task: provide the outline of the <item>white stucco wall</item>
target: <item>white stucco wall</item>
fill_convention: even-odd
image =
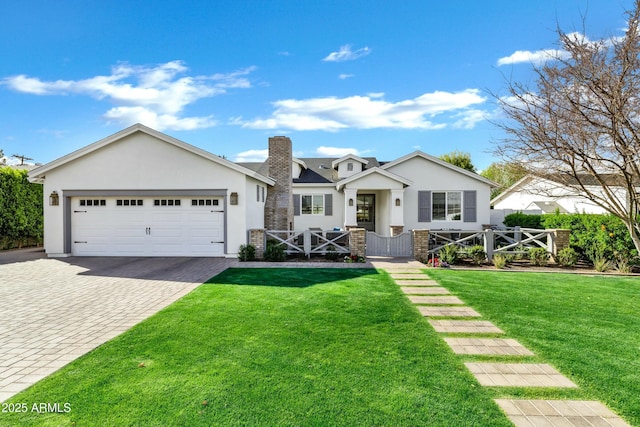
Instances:
[[[413,181],[413,185],[406,188],[404,194],[404,220],[405,230],[414,229],[439,229],[450,228],[468,230],[482,230],[482,224],[490,224],[490,186],[481,181],[420,157],[415,157],[387,168],[388,171]],[[476,190],[477,213],[476,222],[446,221],[418,222],[418,191],[466,191]]]
[[[227,198],[233,191],[239,194],[239,205],[233,206],[227,205],[227,253],[236,253],[239,245],[246,242],[246,231],[249,224],[262,225],[263,203],[255,203],[255,186],[258,181],[239,172],[192,153],[142,132],[136,132],[84,156],[63,165],[47,173],[44,186],[45,202],[45,249],[48,254],[64,254],[63,213],[62,199],[60,206],[52,207],[48,205],[48,196],[53,191],[57,191],[63,198],[65,190],[167,190],[167,196],[174,190],[210,190],[227,189]]]
[[[327,194],[332,194],[333,200],[333,215],[295,215],[293,228],[298,231],[318,227],[324,230],[331,230],[337,227],[343,228],[344,222],[344,193],[336,191],[335,185],[322,185],[318,186],[308,185],[298,185],[294,184],[293,190],[294,195]]]

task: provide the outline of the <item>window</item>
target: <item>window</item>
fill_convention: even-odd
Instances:
[[[120,199],[116,200],[116,206],[143,206],[143,200],[139,199]]]
[[[194,206],[218,206],[219,204],[219,200],[217,199],[192,199],[191,201],[191,205]]]
[[[78,202],[80,206],[106,206],[106,200],[104,199],[82,199]]]
[[[321,195],[301,195],[301,215],[324,215],[324,196],[320,194]]]
[[[354,170],[354,166],[352,162],[348,162],[347,165],[347,171],[352,171]]]
[[[461,221],[462,205],[462,193],[458,191],[454,192],[432,192],[432,219],[436,221],[438,220],[443,221]]]
[[[181,200],[179,199],[155,199],[154,202],[154,206],[180,206],[181,204]]]

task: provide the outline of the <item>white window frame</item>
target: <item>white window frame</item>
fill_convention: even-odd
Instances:
[[[315,215],[320,216],[324,215],[325,203],[324,194],[300,194],[300,215]],[[307,207],[305,204],[305,198],[311,198],[311,203],[310,212],[305,212],[305,206],[308,211],[308,206],[309,202],[306,202]]]
[[[460,222],[462,221],[463,203],[463,191],[433,191],[432,194],[431,209],[432,221],[449,221]],[[438,216],[441,213],[440,208],[436,209],[436,196],[444,194],[444,217]],[[457,210],[453,210],[456,206],[453,202],[457,202],[457,206]],[[453,200],[454,195],[457,195],[457,200]]]

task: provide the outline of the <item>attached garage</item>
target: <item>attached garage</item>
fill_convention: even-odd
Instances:
[[[247,240],[247,229],[264,228],[265,195],[275,181],[254,171],[142,125],[137,124],[31,171],[29,177],[31,181],[44,184],[44,246],[48,256],[164,256],[235,257],[238,249]]]
[[[75,256],[223,256],[225,252],[225,218],[223,197],[197,196],[190,198],[173,195],[152,197],[130,196],[110,197],[88,196],[72,197],[70,201],[71,209],[71,253]]]

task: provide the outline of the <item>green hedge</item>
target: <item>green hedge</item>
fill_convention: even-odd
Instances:
[[[0,250],[15,248],[42,243],[43,229],[43,192],[42,185],[30,183],[27,177],[29,173],[25,170],[19,170],[8,167],[0,167]]]
[[[516,213],[505,216],[504,224],[509,227],[519,226],[523,228],[552,229],[571,229],[570,245],[578,254],[581,259],[595,264],[597,260],[605,259],[610,261],[629,260],[638,255],[627,229],[620,219],[612,215],[606,214],[553,214],[531,215]]]
[[[551,214],[542,216],[542,224],[544,228],[562,228],[571,230],[570,245],[579,253],[581,257],[594,263],[597,259],[617,260],[624,259],[628,260],[638,255],[628,231],[622,221],[613,215],[605,214]]]

